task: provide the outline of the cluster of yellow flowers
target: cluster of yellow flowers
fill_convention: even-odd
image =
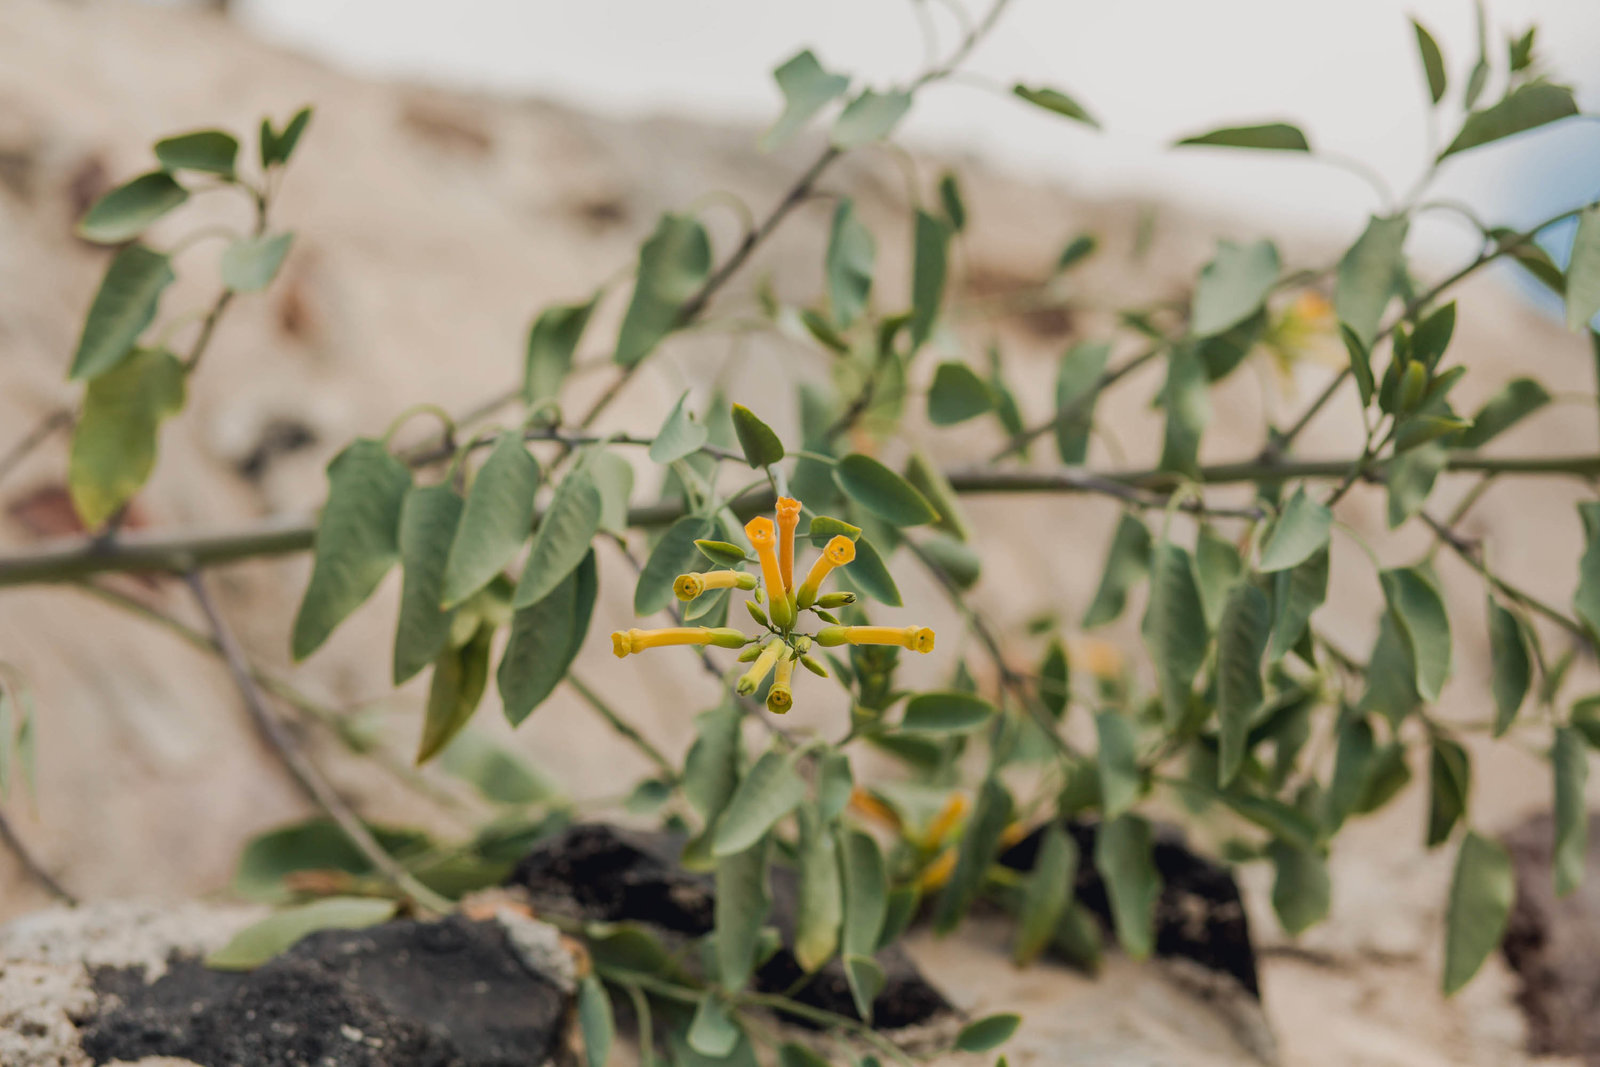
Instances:
[[[774,677],[765,702],[768,710],[782,715],[793,703],[792,684],[796,663],[825,678],[827,670],[809,654],[810,646],[895,645],[921,653],[932,652],[936,638],[932,628],[828,624],[812,635],[794,632],[800,613],[809,610],[825,621],[834,622],[828,611],[855,602],[853,592],[820,593],[822,584],[834,569],[850,564],[856,556],[853,538],[840,533],[829,541],[798,588],[794,583],[794,541],[802,508],[799,500],[784,496],[777,501],[775,519],[760,515],[746,523],[745,534],[757,553],[762,577],[731,569],[678,575],[673,586],[678,599],[687,602],[718,589],[764,590],[767,608],[760,607],[761,592],[746,605],[754,619],[768,630],[765,635],[748,635],[733,627],[672,627],[648,630],[634,629],[612,632],[613,650],[619,658],[651,648],[672,645],[713,646],[744,649],[739,661],[752,663],[734,687],[740,695],[752,695],[771,673]]]

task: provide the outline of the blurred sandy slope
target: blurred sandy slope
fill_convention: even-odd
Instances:
[[[269,515],[310,513],[322,499],[322,463],[354,434],[380,434],[394,413],[422,399],[463,410],[517,380],[525,325],[542,304],[578,298],[624,265],[660,210],[685,207],[709,189],[733,190],[760,212],[808,161],[804,144],[768,158],[753,151],[753,134],[671,119],[621,124],[546,105],[363,82],[258,44],[218,19],[115,4],[13,0],[0,7],[0,447],[71,396],[63,371],[106,254],[72,239],[70,223],[92,193],[149,165],[148,143],[171,131],[216,124],[242,132],[312,101],[318,114],[290,172],[275,216],[299,235],[283,276],[268,296],[236,302],[193,388],[191,408],[166,430],[159,472],[139,504],[153,528],[239,526]],[[34,588],[0,594],[0,658],[22,667],[37,688],[41,780],[37,813],[9,806],[45,861],[85,897],[196,895],[225,886],[241,841],[305,809],[253,739],[221,669],[164,634],[69,589]],[[1416,789],[1390,813],[1351,827],[1335,852],[1335,918],[1306,939],[1328,966],[1275,958],[1265,966],[1266,1001],[1289,1063],[1505,1063],[1520,1029],[1499,964],[1449,1007],[1433,993],[1449,855],[1421,856],[1423,799]],[[1086,201],[1065,191],[1011,182],[960,160],[975,227],[962,254],[970,298],[1040,276],[1072,233],[1095,229],[1105,250],[1082,280],[1084,310],[1070,320],[954,321],[968,359],[996,332],[1030,422],[1047,412],[1056,357],[1073,335],[1105,328],[1109,307],[1180,293],[1219,235],[1250,235],[1252,223],[1159,213],[1155,244],[1141,264],[1130,256],[1140,204]],[[1046,609],[1075,620],[1091,592],[1115,507],[1091,498],[994,497],[967,501],[986,564],[976,603],[1013,624]],[[790,431],[795,383],[827,373],[816,350],[780,338],[704,333],[673,340],[612,410],[604,427],[650,433],[684,387],[703,400],[720,374],[730,395]],[[1593,389],[1583,345],[1481,282],[1463,307],[1455,355],[1475,368],[1460,392],[1467,411],[1508,377],[1535,372],[1556,392]],[[1566,601],[1580,545],[1572,484],[1541,481],[1495,488],[1468,525],[1504,573],[1554,603]],[[590,640],[576,667],[674,756],[688,747],[693,714],[715,697],[711,684],[685,656],[616,663],[602,641]],[[564,690],[510,739],[580,797],[615,797],[645,766]],[[294,677],[307,691],[340,706],[386,695],[395,580]],[[308,564],[297,559],[229,567],[212,578],[245,643],[262,662],[287,670],[287,628]],[[865,152],[824,184],[855,196],[880,238],[879,299],[904,299],[908,234],[901,169],[887,153]],[[1202,457],[1237,460],[1258,443],[1263,414],[1303,405],[1330,372],[1308,366],[1286,398],[1268,373],[1244,369],[1218,394]],[[1440,561],[1456,629],[1456,676],[1444,702],[1447,715],[1479,721],[1489,714],[1481,583],[1454,559]],[[815,296],[828,201],[806,207],[722,301],[735,314],[763,275],[790,301]],[[1494,831],[1546,802],[1548,774],[1529,754],[1478,749],[1475,822]],[[0,488],[0,548],[25,548],[56,520],[37,493],[61,484],[66,450],[58,439]],[[1321,621],[1354,652],[1370,642],[1379,591],[1363,556],[1336,535],[1335,583]],[[1160,437],[1146,403],[1159,377],[1141,374],[1100,412],[1120,455],[1098,441],[1092,463],[1152,462]],[[1596,446],[1594,410],[1563,404],[1495,443],[1505,453],[1573,452]],[[391,821],[438,817],[311,735],[319,753],[361,807]],[[914,423],[914,442],[947,465],[963,465],[998,443],[988,422],[934,435]],[[163,309],[169,316],[210,301],[215,242],[187,253]],[[907,607],[881,616],[941,626],[941,650],[959,648],[959,625],[910,568],[902,572]],[[1380,544],[1384,561],[1409,561],[1422,542],[1384,543],[1382,494],[1356,489],[1340,516]],[[625,562],[606,549],[594,633],[629,623],[632,585]],[[1358,445],[1352,404],[1336,405],[1302,439],[1307,456],[1348,456]],[[287,426],[310,432],[316,444],[269,458],[253,480],[238,467]],[[844,714],[837,690],[822,682],[803,691],[795,718],[821,724]],[[0,917],[43,903],[0,855]],[[402,752],[414,739],[420,687],[395,696],[389,734]],[[244,205],[212,192],[183,217],[242,220]],[[1261,943],[1276,942],[1264,880],[1247,873]],[[613,300],[590,331],[584,357],[601,360],[618,312]],[[1275,233],[1291,266],[1322,263],[1330,252]],[[735,238],[737,221],[714,205],[705,214],[721,250]],[[154,593],[169,610],[188,615],[181,588],[169,582]],[[606,375],[580,377],[575,407]],[[480,720],[500,730],[492,691]],[[905,442],[885,443],[885,459],[903,459]],[[635,499],[655,493],[646,471]]]

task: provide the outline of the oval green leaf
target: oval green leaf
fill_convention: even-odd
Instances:
[[[834,470],[835,482],[843,492],[876,516],[896,526],[913,526],[934,522],[940,517],[928,501],[905,479],[875,459],[859,453],[852,453],[839,461]]]
[[[97,529],[119,511],[143,487],[155,467],[160,426],[168,418],[182,410],[186,396],[186,371],[172,353],[162,350],[137,350],[113,369],[89,381],[82,410],[74,429],[68,471],[68,488],[75,510],[87,529]]]
[[[77,233],[86,240],[103,244],[116,244],[138,237],[155,221],[184,203],[189,197],[188,191],[164,171],[156,171],[138,177],[106,193],[96,202],[78,223]]]
[[[784,458],[785,449],[777,435],[770,427],[745,406],[735,403],[731,409],[732,423],[747,461],[751,467],[757,469],[775,464]]]
[[[131,352],[139,336],[154,318],[161,294],[175,279],[168,257],[134,243],[121,250],[111,262],[91,305],[76,350],[69,377],[75,380],[88,380],[110,371]]]
[[[445,568],[442,605],[447,608],[458,605],[489,583],[509,563],[530,535],[535,509],[535,496],[540,480],[540,466],[526,448],[519,432],[504,432],[472,482]]]
[[[520,580],[513,598],[513,607],[527,607],[544,598],[584,559],[601,524],[602,502],[598,491],[586,472],[578,471],[568,476],[557,488],[539,524]]]
[[[393,657],[393,684],[403,684],[440,655],[449,637],[454,613],[441,608],[445,564],[463,509],[463,500],[448,484],[412,488],[404,498],[400,518],[398,541],[403,580]]]
[[[972,694],[956,691],[922,693],[912,697],[908,703],[899,728],[902,732],[932,734],[959,733],[969,732],[990,721],[998,711],[992,704]]]
[[[546,699],[564,677],[580,649],[589,626],[597,594],[597,571],[593,550],[542,600],[514,612],[509,639],[497,672],[497,683],[507,719],[515,727]]]
[[[215,174],[230,178],[234,175],[239,144],[236,138],[221,130],[203,130],[168,138],[155,142],[154,152],[163,167],[169,170],[186,170]]]
[[[268,287],[276,276],[293,240],[292,232],[266,236],[241,238],[231,243],[223,254],[220,267],[223,284],[233,292],[247,293],[260,291]]]

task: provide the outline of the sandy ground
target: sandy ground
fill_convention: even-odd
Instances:
[[[70,238],[71,222],[95,188],[149,165],[148,143],[175,130],[216,123],[243,131],[313,100],[319,111],[276,211],[299,235],[279,285],[267,297],[240,302],[221,330],[185,415],[166,430],[163,462],[138,511],[151,528],[229,527],[274,514],[308,515],[322,497],[322,463],[354,433],[380,434],[395,412],[421,399],[464,410],[518,379],[525,325],[544,303],[578,298],[619,269],[659,212],[724,188],[762,209],[806,163],[806,145],[769,157],[754,153],[751,133],[668,119],[624,125],[545,105],[362,82],[249,40],[220,20],[116,4],[12,0],[0,8],[0,443],[73,396],[62,374],[105,255]],[[254,740],[220,668],[163,633],[71,590],[34,588],[0,596],[0,657],[28,673],[40,705],[38,802],[8,809],[45,862],[85,898],[188,898],[225,887],[241,841],[305,810]],[[1265,1007],[1285,1065],[1522,1063],[1511,979],[1495,964],[1453,1003],[1436,995],[1448,855],[1422,855],[1423,801],[1416,789],[1386,814],[1351,826],[1334,851],[1334,917],[1292,948],[1275,931],[1262,870],[1243,873],[1262,950]],[[1096,229],[1107,252],[1084,280],[1075,331],[1103,329],[1109,307],[1179,293],[1218,235],[1250,236],[1251,223],[1157,212],[1156,245],[1141,264],[1130,256],[1139,203],[1087,201],[1069,192],[1011,181],[960,160],[976,229],[960,256],[970,284],[1011,285],[1042,273],[1071,234]],[[381,698],[387,732],[403,750],[415,735],[420,689],[387,696],[388,641],[398,583],[392,581],[306,666],[289,672],[285,637],[307,560],[230,566],[212,579],[247,645],[259,659],[337,707]],[[994,498],[967,502],[986,568],[974,602],[1007,624],[1049,609],[1075,619],[1087,601],[1116,508],[1089,498]],[[715,376],[788,432],[795,416],[780,409],[796,383],[826,373],[814,349],[773,337],[705,334],[673,340],[607,417],[605,429],[652,429],[684,387],[705,397]],[[1457,346],[1475,372],[1459,391],[1467,409],[1511,376],[1536,370],[1558,394],[1594,388],[1583,346],[1484,281],[1469,288]],[[1547,479],[1495,488],[1466,529],[1489,543],[1497,568],[1544,598],[1565,601],[1580,546],[1575,486]],[[616,797],[645,766],[563,691],[509,739],[580,798]],[[673,755],[687,748],[693,714],[713,698],[710,683],[685,661],[652,660],[647,684],[591,639],[575,668]],[[965,1005],[1034,1005],[1024,1042],[1102,994],[1062,971],[1014,972],[941,944],[924,957]],[[870,152],[841,166],[827,187],[852,193],[880,237],[880,292],[904,293],[908,239],[902,175],[890,156]],[[1309,366],[1285,393],[1267,372],[1242,371],[1218,395],[1202,455],[1216,461],[1248,454],[1266,414],[1303,404],[1330,372]],[[999,337],[1030,421],[1047,411],[1061,324],[960,320],[940,344],[955,352]],[[1456,676],[1443,703],[1447,715],[1478,721],[1489,715],[1481,582],[1449,558],[1440,567],[1456,619]],[[1474,825],[1493,832],[1548,803],[1542,762],[1513,746],[1475,747]],[[66,450],[55,441],[0,488],[0,551],[28,546],[57,522],[37,492],[60,486]],[[827,204],[809,206],[749,270],[790,300],[815,295]],[[1336,538],[1334,594],[1319,620],[1354,651],[1370,641],[1379,591],[1359,551]],[[1146,463],[1157,449],[1146,402],[1157,380],[1140,374],[1103,411],[1111,442],[1096,442],[1092,462]],[[1559,406],[1495,443],[1505,453],[1572,452],[1596,447],[1593,409]],[[448,829],[449,822],[370,771],[320,752],[362,809]],[[1339,517],[1376,543],[1385,562],[1413,559],[1421,540],[1384,538],[1382,494],[1358,488]],[[988,426],[934,434],[912,421],[910,436],[943,463],[959,464],[996,442]],[[294,423],[316,436],[315,446],[274,459],[254,482],[235,471],[279,423]],[[632,584],[611,552],[604,554],[596,633],[628,623]],[[1356,448],[1350,406],[1334,405],[1304,436],[1305,455],[1346,455]],[[168,312],[204,305],[215,245],[187,253]],[[884,621],[927,621],[953,637],[960,627],[931,588],[905,581],[907,606]],[[46,900],[0,855],[0,916],[23,915]],[[1278,234],[1291,266],[1323,262],[1328,244]],[[833,695],[795,712],[803,722],[826,722],[844,714]],[[198,215],[237,222],[243,207],[213,193]],[[1116,966],[1104,988],[1140,989],[1142,968]],[[707,211],[720,250],[736,233],[728,212]],[[151,591],[170,610],[192,617],[178,587]],[[604,338],[619,314],[611,301],[590,336]],[[575,408],[605,377],[581,374]],[[750,297],[744,288],[723,300],[730,313]]]

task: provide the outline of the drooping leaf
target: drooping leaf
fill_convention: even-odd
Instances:
[[[1131,808],[1144,793],[1144,776],[1137,762],[1137,739],[1133,722],[1126,716],[1116,711],[1104,711],[1095,716],[1097,739],[1096,764],[1102,808],[1106,818],[1114,818]]]
[[[598,295],[586,303],[550,306],[542,311],[530,328],[526,345],[523,393],[525,403],[532,407],[557,397],[572,367],[576,350],[598,301]]]
[[[1275,839],[1267,844],[1267,854],[1275,869],[1272,899],[1274,910],[1284,930],[1292,936],[1297,936],[1327,916],[1331,899],[1331,885],[1326,863],[1321,854],[1314,850],[1296,846],[1279,839]]]
[[[834,147],[847,151],[887,138],[911,108],[912,98],[909,93],[897,90],[884,92],[868,89],[849,101],[833,125],[830,138]]]
[[[953,425],[983,414],[992,408],[993,398],[985,381],[963,362],[947,361],[939,364],[928,394],[928,417],[933,424],[941,426]]]
[[[1578,505],[1583,522],[1586,540],[1586,548],[1579,565],[1578,583],[1573,595],[1572,603],[1578,619],[1587,626],[1591,634],[1600,634],[1600,504],[1589,502]]]
[[[950,229],[944,221],[919,209],[915,217],[913,252],[912,296],[909,334],[912,352],[918,350],[931,335],[939,313],[945,290]]]
[[[686,757],[681,787],[685,798],[710,828],[726,805],[738,783],[742,713],[735,703],[726,702],[718,707],[700,714],[695,720],[696,738]]]
[[[1399,568],[1381,572],[1380,577],[1389,609],[1408,641],[1416,671],[1415,675],[1417,692],[1425,701],[1436,702],[1451,669],[1451,637],[1447,613],[1441,597],[1427,576],[1415,568]]]
[[[1554,879],[1557,896],[1566,896],[1575,890],[1583,881],[1588,843],[1588,813],[1584,794],[1588,775],[1587,755],[1582,737],[1570,725],[1556,728],[1550,757],[1553,771],[1555,839],[1554,856]]]
[[[1153,862],[1153,839],[1149,823],[1138,815],[1124,814],[1102,824],[1096,837],[1095,866],[1105,880],[1117,937],[1127,954],[1136,961],[1148,958],[1154,948],[1154,908],[1161,891],[1161,877]]]
[[[611,1003],[598,977],[591,973],[580,979],[577,1000],[577,1010],[580,1032],[583,1039],[585,1066],[590,1067],[606,1067],[615,1036],[615,1029]]]
[[[683,324],[681,320],[686,303],[703,287],[711,272],[711,245],[704,227],[693,217],[664,213],[652,235],[640,248],[634,291],[618,336],[614,359],[619,365],[630,369],[648,356],[667,335]]]
[[[901,476],[875,459],[859,453],[852,453],[839,461],[834,470],[834,481],[844,493],[876,516],[896,526],[915,526],[936,521],[939,517],[923,495]]]
[[[804,805],[799,809],[799,835],[797,848],[798,892],[794,946],[795,958],[804,972],[811,973],[828,961],[839,947],[841,925],[843,921],[843,892],[839,862],[834,835],[827,831],[824,815],[812,806]]]
[[[1489,107],[1469,114],[1456,138],[1438,155],[1440,159],[1552,123],[1579,113],[1572,91],[1569,87],[1539,81],[1523,85],[1510,91],[1504,99]]]
[[[972,1053],[988,1052],[1004,1044],[1012,1038],[1021,1022],[1021,1015],[1007,1012],[989,1015],[965,1025],[956,1036],[953,1047],[960,1051]]]
[[[828,296],[834,322],[846,329],[864,313],[872,284],[876,252],[876,243],[871,232],[858,218],[851,200],[843,198],[835,210],[825,260],[825,276]]]
[[[441,609],[444,566],[462,512],[463,500],[449,485],[415,486],[404,497],[400,516],[398,541],[403,580],[393,657],[393,681],[398,687],[439,656],[450,634],[454,612]]]
[[[247,900],[278,904],[290,902],[295,896],[285,881],[296,872],[311,870],[343,872],[354,876],[365,876],[375,873],[370,860],[352,844],[346,833],[328,818],[316,818],[274,828],[251,839],[241,852],[231,890]],[[389,854],[404,857],[430,846],[427,837],[419,832],[368,825],[373,837]]]
[[[1248,126],[1220,128],[1206,133],[1186,137],[1176,142],[1177,146],[1201,145],[1246,148],[1253,149],[1310,152],[1310,146],[1305,135],[1298,127],[1288,123],[1277,122]]]
[[[1447,91],[1447,76],[1442,54],[1435,38],[1414,18],[1412,22],[1431,100],[1435,104],[1439,103]]]
[[[1058,366],[1056,389],[1056,421],[1054,429],[1058,453],[1063,463],[1071,465],[1085,463],[1093,420],[1095,402],[1111,351],[1111,344],[1104,342],[1082,342],[1073,346],[1062,358]]]
[[[1370,346],[1375,338],[1384,310],[1397,291],[1404,277],[1403,247],[1409,228],[1409,219],[1403,215],[1389,217],[1371,217],[1362,234],[1341,259],[1337,273],[1334,302],[1335,312],[1339,320],[1349,327],[1365,346]]]
[[[978,894],[986,874],[999,851],[1002,835],[1012,819],[1013,801],[1005,787],[991,774],[983,781],[959,846],[956,864],[935,905],[933,922],[935,931],[943,935],[955,927]]]
[[[728,1003],[714,991],[708,991],[701,996],[686,1036],[689,1046],[704,1056],[719,1060],[723,1059],[731,1053],[743,1035],[742,1031],[730,1011]]]
[[[764,753],[740,782],[718,820],[713,843],[713,854],[720,858],[745,851],[804,800],[806,792],[804,780],[799,776],[792,756],[774,748]]]
[[[1194,557],[1195,575],[1208,628],[1215,630],[1220,619],[1228,596],[1244,569],[1243,558],[1234,542],[1220,534],[1211,523],[1201,525],[1197,536]]]
[[[1272,607],[1267,596],[1251,582],[1243,581],[1234,587],[1224,608],[1218,630],[1217,672],[1217,703],[1220,731],[1219,784],[1225,787],[1232,782],[1243,765],[1250,728],[1265,697],[1262,675],[1262,661],[1272,628]]]
[[[724,989],[735,992],[741,990],[748,982],[755,963],[760,933],[772,904],[767,882],[771,839],[761,838],[742,851],[719,859],[715,871],[714,942],[720,984]]]
[[[231,178],[234,173],[239,145],[236,138],[221,130],[204,130],[167,138],[156,142],[154,146],[155,156],[166,170],[188,170],[219,175]]]
[[[1065,646],[1056,638],[1050,644],[1039,670],[1038,681],[1039,699],[1051,716],[1059,721],[1066,710],[1070,696],[1070,669]]]
[[[205,958],[205,965],[214,970],[245,971],[261,966],[309,934],[325,929],[359,929],[387,921],[393,916],[398,906],[397,901],[359,897],[328,897],[311,903],[280,911],[240,931],[228,943]]]
[[[1399,723],[1422,702],[1416,687],[1417,668],[1409,640],[1393,611],[1385,611],[1381,618],[1378,635],[1368,658],[1367,684],[1360,702],[1361,710],[1381,712],[1394,723]]]
[[[446,648],[437,659],[432,677],[422,733],[415,762],[420,765],[432,758],[467,725],[480,703],[487,685],[495,628],[492,624],[482,623],[466,643],[458,648]]]
[[[221,258],[220,271],[224,285],[232,291],[242,293],[258,292],[267,288],[276,277],[293,241],[294,234],[286,233],[240,238],[230,243]]]
[[[1263,545],[1258,569],[1265,574],[1295,567],[1328,546],[1333,515],[1328,508],[1308,495],[1302,485],[1284,507]]]
[[[1466,814],[1470,788],[1470,759],[1465,749],[1455,742],[1443,737],[1435,737],[1430,746],[1429,810],[1426,844],[1431,848],[1446,841],[1455,826]]]
[[[316,650],[345,618],[365,601],[399,559],[398,529],[401,509],[412,482],[409,470],[377,440],[359,439],[348,446],[328,465],[329,492],[315,538],[313,572],[293,626],[291,649],[294,660],[302,660]]]
[[[1311,615],[1326,599],[1330,568],[1330,553],[1326,547],[1291,569],[1278,571],[1274,578],[1274,620],[1268,655],[1269,662],[1276,662],[1297,645],[1306,631]]]
[[[1491,687],[1496,706],[1494,737],[1503,736],[1512,724],[1531,687],[1532,673],[1528,635],[1522,621],[1514,613],[1503,607],[1491,596],[1487,601],[1492,676]]]
[[[1262,307],[1280,273],[1279,253],[1271,241],[1262,240],[1246,245],[1225,241],[1220,242],[1217,254],[1201,272],[1194,292],[1190,328],[1196,337],[1209,337],[1223,332],[1253,315]]]
[[[496,677],[506,716],[513,726],[519,724],[546,699],[563,678],[580,649],[590,623],[597,594],[597,570],[592,549],[579,565],[541,600],[514,613],[509,637]]]
[[[77,228],[78,235],[86,240],[102,244],[116,244],[138,237],[154,222],[187,201],[190,193],[165,171],[157,171],[139,176],[101,196],[79,222]]]
[[[1464,431],[1454,444],[1460,448],[1477,449],[1549,403],[1552,398],[1543,385],[1533,379],[1524,377],[1512,380],[1485,403],[1472,418],[1472,426]]]
[[[784,110],[773,127],[762,136],[759,143],[762,151],[772,151],[787,141],[829,102],[845,92],[850,80],[846,75],[828,73],[810,50],[803,50],[774,70],[774,77],[785,100]]]
[[[1150,598],[1141,628],[1146,646],[1157,669],[1158,686],[1167,723],[1170,727],[1178,724],[1188,712],[1193,681],[1205,659],[1210,637],[1189,551],[1169,542],[1155,546],[1151,560]]]
[[[1171,352],[1168,362],[1168,375],[1161,396],[1166,418],[1160,469],[1193,476],[1198,474],[1198,454],[1202,432],[1210,421],[1211,409],[1207,391],[1208,381],[1204,365],[1193,347],[1181,344]]]
[[[1336,833],[1350,815],[1356,813],[1374,771],[1376,754],[1376,744],[1372,727],[1364,716],[1347,715],[1338,730],[1333,777],[1324,796],[1324,820],[1329,834]]]
[[[960,189],[959,182],[954,172],[946,171],[940,177],[937,188],[941,207],[952,231],[959,233],[965,229],[967,220],[967,211]]]
[[[90,380],[113,369],[132,352],[140,335],[154,318],[161,294],[176,279],[168,257],[138,244],[131,244],[121,250],[111,262],[90,307],[76,350],[69,377],[74,380]]]
[[[183,366],[169,351],[143,348],[88,383],[82,410],[74,428],[68,471],[68,486],[74,508],[87,529],[96,529],[113,516],[143,487],[154,469],[161,424],[184,408],[187,377]]]
[[[513,598],[513,607],[525,608],[543,599],[585,558],[601,523],[602,500],[591,478],[583,471],[575,471],[558,485],[547,509],[541,518],[522,574]]]
[[[441,604],[446,608],[458,605],[489,583],[513,559],[530,534],[535,508],[535,496],[540,480],[540,466],[526,448],[519,433],[504,432],[472,481],[446,563]]]
[[[1508,921],[1515,892],[1515,879],[1510,857],[1499,843],[1474,833],[1468,833],[1462,840],[1452,881],[1446,918],[1446,940],[1442,987],[1447,996],[1456,992],[1469,982],[1490,954],[1499,946]]]
[[[777,434],[748,408],[735,403],[731,410],[734,429],[747,461],[752,468],[757,469],[775,464],[785,457],[785,449]]]
[[[1566,315],[1568,328],[1575,331],[1584,329],[1600,310],[1600,208],[1590,207],[1580,212],[1566,273]]]
[[[1076,101],[1066,94],[1052,88],[1044,87],[1029,87],[1017,83],[1012,90],[1013,94],[1027,102],[1048,111],[1099,129],[1099,123]]]
[[[1082,621],[1083,629],[1091,629],[1113,621],[1123,613],[1129,588],[1144,578],[1149,568],[1151,553],[1151,539],[1147,526],[1134,514],[1130,512],[1123,515],[1114,534],[1096,593]]]
[[[836,844],[842,875],[844,911],[840,945],[840,952],[847,956],[869,956],[876,951],[887,913],[888,875],[883,855],[876,841],[863,831],[841,825],[838,831]]]
[[[997,709],[987,701],[972,694],[955,691],[941,692],[924,692],[912,697],[908,703],[900,727],[903,732],[931,734],[966,733],[990,722],[997,713]]]
[[[1021,966],[1031,962],[1050,942],[1061,924],[1071,900],[1079,859],[1079,852],[1075,841],[1059,822],[1052,822],[1043,833],[1034,866],[1027,879],[1012,952],[1013,963]]]
[[[1340,333],[1348,354],[1351,373],[1357,385],[1359,397],[1363,408],[1370,407],[1377,389],[1371,364],[1371,356],[1368,344],[1346,324],[1340,322]]]

